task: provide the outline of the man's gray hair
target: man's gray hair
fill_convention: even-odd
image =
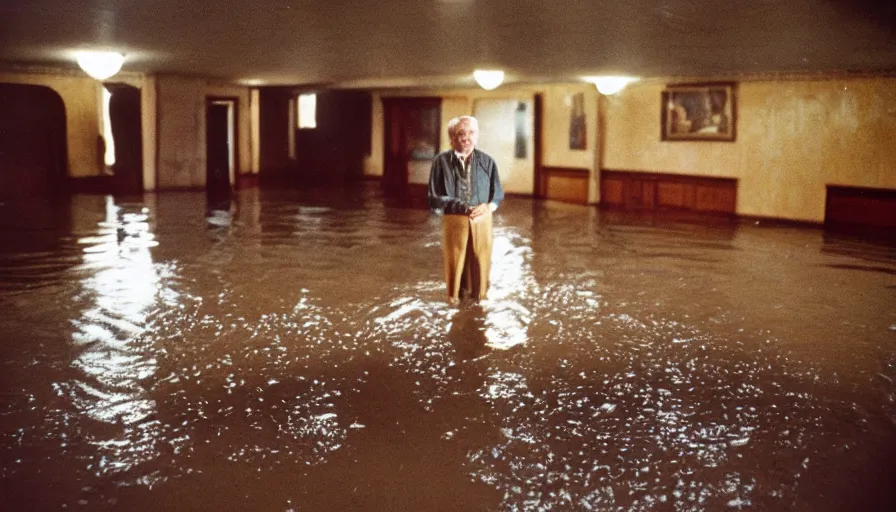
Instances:
[[[478,122],[476,118],[472,116],[460,116],[452,119],[448,122],[447,127],[447,131],[449,136],[453,136],[456,128],[462,121],[466,121],[469,123],[478,131]]]

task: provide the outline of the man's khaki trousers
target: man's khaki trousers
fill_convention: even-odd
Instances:
[[[462,295],[469,294],[472,299],[485,299],[488,292],[492,249],[492,213],[488,212],[474,220],[465,215],[455,215],[449,214],[443,216],[443,238],[444,270],[449,300],[458,300]]]

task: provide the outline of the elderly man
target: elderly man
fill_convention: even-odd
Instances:
[[[431,168],[428,193],[429,205],[432,210],[443,214],[443,239],[444,269],[449,303],[457,303],[463,294],[477,300],[486,298],[489,286],[492,246],[492,212],[496,210],[504,197],[495,160],[475,147],[478,139],[478,121],[469,115],[449,120],[447,127],[452,149],[441,153],[435,157]]]

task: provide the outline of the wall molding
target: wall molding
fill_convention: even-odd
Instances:
[[[896,68],[892,69],[868,70],[828,70],[811,72],[803,71],[753,72],[722,72],[711,75],[673,75],[643,77],[629,86],[637,86],[641,84],[651,84],[684,83],[714,81],[748,82],[807,82],[856,79],[885,79],[896,78]]]
[[[94,80],[83,71],[74,63],[70,66],[55,66],[26,64],[11,62],[0,62],[0,73],[62,77],[81,78],[89,80]],[[147,73],[123,70],[104,82],[118,82],[130,80],[135,81],[141,80],[148,75]]]

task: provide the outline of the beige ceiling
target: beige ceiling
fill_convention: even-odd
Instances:
[[[351,86],[458,84],[469,82],[469,74],[476,66],[505,68],[509,80],[527,82],[575,80],[584,75],[619,74],[642,76],[710,76],[776,73],[896,70],[896,1],[852,0],[389,0],[0,0],[0,62],[72,66],[74,49],[114,49],[127,53],[126,70],[188,74],[243,81],[254,79],[267,83]]]

